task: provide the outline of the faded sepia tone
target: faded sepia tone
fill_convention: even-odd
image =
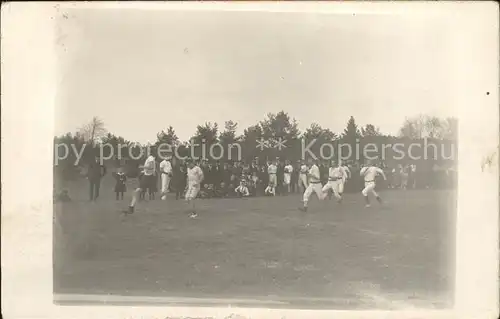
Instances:
[[[163,303],[175,297],[190,303],[352,309],[423,307],[440,309],[453,305],[454,260],[453,245],[456,204],[454,154],[458,125],[453,108],[453,92],[459,88],[450,74],[454,65],[447,61],[453,47],[449,43],[449,28],[439,20],[370,15],[353,16],[268,12],[162,12],[131,10],[123,11],[68,9],[58,21],[59,70],[64,79],[57,97],[56,126],[63,133],[76,133],[76,150],[81,151],[82,143],[94,144],[103,166],[88,166],[89,148],[83,150],[74,163],[77,171],[91,182],[90,202],[86,201],[89,181],[70,173],[64,149],[56,166],[56,193],[60,202],[71,199],[71,203],[56,203],[54,291],[62,303],[69,299],[94,300],[101,294],[113,294],[115,299],[157,297],[143,302]],[[399,159],[376,150],[375,163],[386,173],[387,181],[378,181],[385,206],[363,210],[361,166],[369,165],[363,154],[342,158],[350,171],[342,206],[331,200],[305,214],[298,211],[304,190],[299,188],[299,154],[319,157],[321,174],[331,166],[325,143],[353,143],[357,137],[363,149],[371,142],[375,148],[400,142],[426,149],[427,139],[445,149],[413,159],[411,150]],[[114,143],[166,143],[179,148],[192,139],[212,150],[214,143],[236,143],[242,154],[228,151],[231,156],[204,154],[200,147],[187,154],[166,153],[173,169],[169,194],[145,194],[137,215],[119,216],[140,180],[130,152],[117,156]],[[201,216],[199,222],[186,221],[183,187],[179,190],[175,167],[183,167],[176,156],[207,159],[199,164],[205,174],[198,205]],[[278,157],[277,190],[268,188],[268,163]],[[289,187],[278,170],[288,161],[295,170]],[[240,176],[247,164],[258,182]],[[113,186],[117,177],[123,176],[123,186]],[[139,155],[135,165],[142,165],[146,157]],[[320,139],[315,145],[305,148],[314,138]],[[250,131],[256,129],[257,139],[252,139]],[[327,188],[327,171],[321,185]],[[126,190],[114,196],[113,188]],[[67,137],[56,141],[69,144]]]
[[[472,141],[463,135],[474,127],[461,108],[468,99],[454,93],[468,90],[467,81],[450,75],[460,73],[459,57],[451,58],[459,42],[452,36],[452,25],[438,18],[403,19],[404,15],[362,16],[363,22],[349,16],[268,12],[132,11],[118,15],[111,10],[60,8],[55,16],[56,72],[53,178],[53,300],[56,305],[176,306],[255,307],[280,309],[383,310],[448,310],[464,302],[455,272],[464,272],[464,254],[455,254],[455,246],[461,243],[464,208],[472,206],[463,200],[463,177],[472,181],[473,162],[491,174],[492,156],[472,154],[466,158],[460,145]],[[315,183],[314,159],[321,169],[321,187],[331,184],[328,168],[347,167],[343,191],[335,188],[318,193],[315,187],[300,188],[300,184],[284,166],[291,164],[295,170],[308,164],[308,184]],[[188,197],[192,186],[178,190],[175,170],[185,164],[199,166],[204,175],[198,196]],[[142,181],[149,168],[146,154],[134,159],[130,151],[151,152],[156,158],[156,194]],[[236,158],[217,157],[210,152],[215,144],[225,148],[229,143],[242,147]],[[344,157],[340,145],[376,149],[373,159],[365,153]],[[172,163],[171,187],[162,190],[163,159]],[[252,184],[252,175],[239,174],[255,164],[261,183]],[[228,188],[223,188],[224,174],[214,167],[229,165]],[[314,50],[294,45],[299,33]],[[122,172],[127,177],[122,197],[117,190]],[[498,100],[498,93],[486,86],[484,95]],[[164,158],[158,152],[160,144],[171,147]],[[485,193],[475,197],[488,206],[491,200]],[[376,172],[376,193],[372,193],[371,170]],[[277,184],[272,187],[273,164],[278,168]],[[165,55],[167,75],[158,66]],[[323,149],[340,153],[325,159]],[[194,308],[178,308],[184,314],[194,314]],[[475,149],[481,152],[491,150],[489,143]],[[116,146],[124,146],[124,156],[117,156]],[[357,33],[363,41],[346,41]],[[237,185],[248,187],[249,194],[237,190]],[[424,152],[430,144],[440,151]],[[252,40],[239,42],[242,33]],[[126,39],[141,42],[129,47]],[[185,38],[189,45],[174,43]],[[285,182],[288,171],[293,182]],[[268,45],[248,45],[262,41]],[[201,309],[197,316],[209,315]],[[489,130],[493,121],[482,128]],[[255,27],[237,28],[242,24]],[[476,113],[472,118],[485,118]]]

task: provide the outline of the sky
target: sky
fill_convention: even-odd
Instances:
[[[156,140],[156,133],[172,125],[181,140],[187,140],[194,134],[197,125],[206,122],[217,122],[221,128],[226,120],[236,121],[239,126],[238,133],[262,120],[267,113],[283,110],[298,121],[300,130],[304,130],[314,122],[335,132],[342,132],[350,116],[354,116],[358,125],[375,124],[383,133],[396,134],[405,119],[421,113],[443,117],[453,116],[453,91],[458,89],[453,78],[452,46],[449,39],[451,32],[437,17],[412,15],[346,15],[270,12],[148,11],[120,9],[75,9],[68,12],[67,19],[59,20],[57,29],[58,77],[58,92],[56,100],[56,134],[74,132],[94,116],[100,117],[110,132],[141,143]]]

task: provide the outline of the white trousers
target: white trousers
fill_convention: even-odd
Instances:
[[[373,181],[369,182],[365,182],[365,187],[362,191],[363,196],[368,196],[369,193],[371,193],[376,197],[378,197],[378,193],[376,193],[374,189],[375,189],[375,182]]]
[[[305,190],[308,186],[307,175],[303,173],[302,172],[299,176],[299,182],[298,180],[299,186],[299,187],[303,187],[304,189]]]
[[[345,179],[342,179],[337,182],[339,182],[338,189],[339,194],[343,194],[344,190],[344,186],[346,181]]]
[[[339,179],[341,180],[329,181],[324,185],[324,186],[322,190],[325,194],[329,189],[331,189],[336,197],[339,197],[343,190],[343,180]]]
[[[275,195],[275,187],[269,186],[267,186],[265,190],[266,195],[267,194],[270,194]]]
[[[285,173],[284,176],[284,183],[285,185],[289,185],[291,182],[291,174],[289,173]]]
[[[170,180],[171,180],[170,176],[167,174],[162,173],[161,176],[161,190],[162,194],[166,195],[169,189]]]
[[[197,196],[199,191],[200,191],[200,184],[191,184],[193,185],[189,185],[185,195],[185,199],[188,200],[192,200],[196,199]]]
[[[309,184],[304,193],[303,197],[303,201],[306,202],[308,201],[313,192],[316,193],[316,194],[320,200],[323,200],[325,198],[325,194],[323,192],[321,183],[309,183]]]
[[[269,174],[269,186],[274,187],[278,186],[277,185],[277,175],[275,174]]]
[[[245,186],[239,185],[241,186],[239,186],[235,189],[235,193],[240,194],[244,196],[248,196],[250,195],[249,192],[248,188]]]

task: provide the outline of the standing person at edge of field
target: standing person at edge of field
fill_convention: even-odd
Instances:
[[[187,188],[185,196],[185,200],[186,200],[190,208],[191,213],[189,217],[193,218],[197,217],[197,214],[195,206],[195,201],[197,197],[201,187],[201,183],[203,182],[204,178],[204,174],[202,170],[193,160],[189,159],[187,162]]]
[[[170,185],[173,172],[172,170],[171,157],[169,154],[165,159],[163,159],[161,163],[159,168],[161,176],[161,200],[166,200]]]
[[[265,190],[265,194],[270,194],[268,195],[276,196],[277,178],[277,169],[278,169],[276,160],[269,164],[267,169],[269,178],[268,180],[269,180],[267,188]]]
[[[293,166],[293,170],[291,176],[291,189],[292,193],[297,193],[298,191],[299,175],[300,167],[300,163],[298,160],[296,163],[291,166]]]
[[[155,151],[157,150],[152,150],[145,162],[143,168],[143,177],[141,178],[139,187],[134,191],[131,202],[128,209],[127,213],[134,213],[136,204],[140,195],[143,191],[147,189],[149,190],[153,188],[156,181],[155,171],[156,171],[156,157]]]
[[[298,186],[299,192],[300,192],[304,193],[308,186],[308,178],[307,176],[309,168],[308,167],[305,162],[306,161],[302,161],[300,162],[299,175]]]
[[[277,168],[276,173],[276,182],[275,191],[276,189],[279,196],[284,195],[285,191],[283,190],[285,189],[284,182],[284,173],[285,175],[284,169],[284,165],[281,160],[280,157],[276,157],[276,159],[275,164]]]
[[[184,191],[186,187],[187,173],[187,168],[184,162],[180,160],[177,160],[173,167],[173,170],[172,185],[175,191],[176,195],[176,200],[177,200],[183,196]]]
[[[289,194],[292,192],[292,182],[293,166],[292,166],[290,161],[288,160],[285,161],[284,172],[284,185],[285,191],[288,195]]]
[[[101,164],[99,156],[96,155],[92,161],[89,164],[87,175],[89,181],[90,193],[90,201],[95,201],[99,197],[100,185],[102,177],[106,174],[106,167],[102,164]]]
[[[159,166],[155,160],[155,169],[153,174],[154,176],[154,181],[151,186],[148,192],[149,198],[151,200],[155,200],[155,196],[158,191],[158,184],[159,178],[158,174],[159,170]]]
[[[119,199],[123,200],[124,192],[126,192],[126,185],[127,177],[124,173],[122,168],[120,167],[114,176],[115,178],[115,185],[114,190],[116,194],[116,200],[120,200]]]
[[[369,193],[372,193],[380,204],[382,204],[382,200],[379,195],[375,190],[375,179],[377,175],[381,175],[386,181],[387,179],[383,170],[373,165],[372,161],[368,160],[366,166],[361,168],[360,175],[363,177],[365,185],[364,189],[362,190],[362,194],[365,200],[366,207],[370,207]]]

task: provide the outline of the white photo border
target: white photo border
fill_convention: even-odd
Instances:
[[[249,318],[329,318],[333,315],[345,318],[490,318],[498,316],[499,220],[498,216],[499,196],[498,147],[499,143],[499,19],[498,3],[494,2],[346,2],[342,3],[315,2],[153,3],[123,2],[61,3],[2,3],[2,84],[2,263],[2,294],[3,314],[8,318],[155,318],[179,317],[224,318],[234,313]],[[194,307],[58,306],[53,304],[52,277],[52,147],[54,120],[54,103],[59,81],[55,51],[55,18],[69,8],[122,8],[154,10],[199,10],[319,12],[326,14],[372,14],[435,15],[456,29],[452,43],[456,46],[456,55],[450,57],[450,62],[461,66],[454,75],[465,89],[455,95],[459,121],[458,170],[458,196],[455,309],[448,311],[341,311]],[[495,155],[493,165],[481,167],[486,156]],[[31,192],[19,191],[28,185]]]

